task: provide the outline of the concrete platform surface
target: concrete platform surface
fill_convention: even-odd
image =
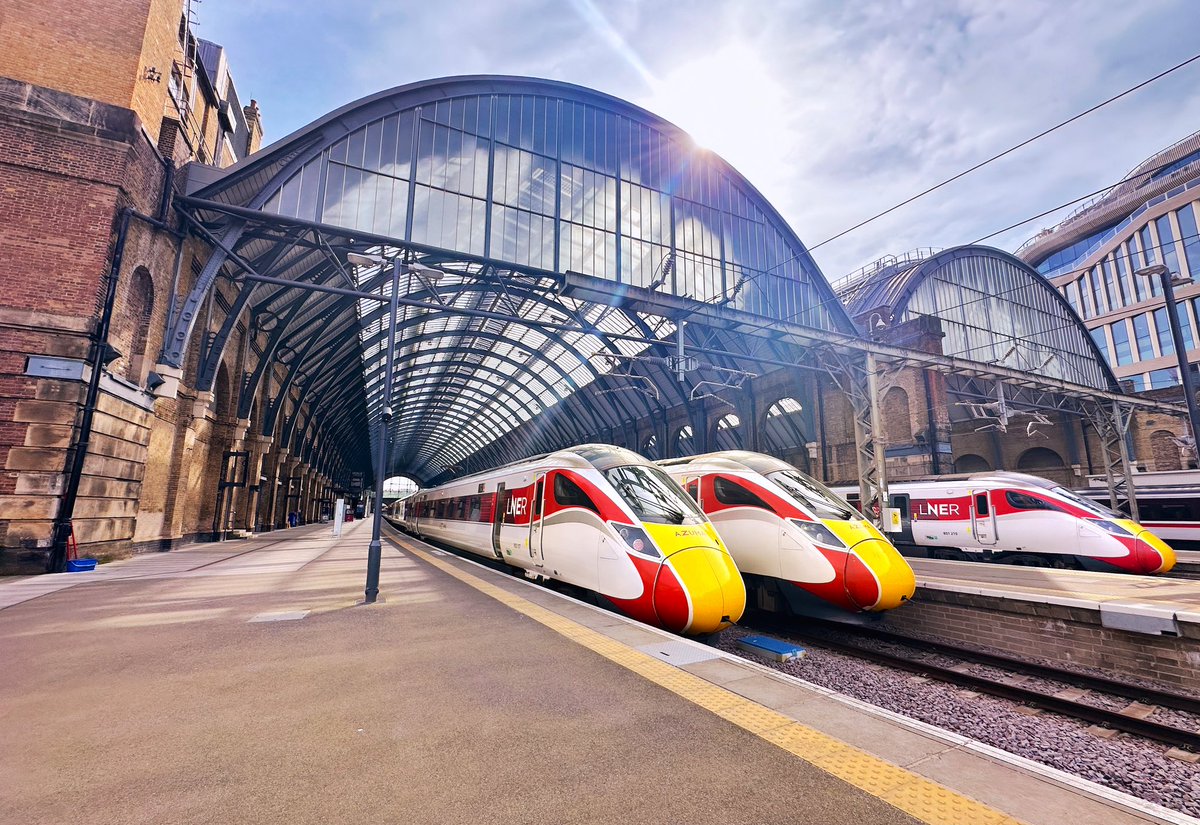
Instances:
[[[0,777],[0,823],[302,823],[364,821],[419,823],[877,823],[949,822],[1112,823],[1187,821],[1108,799],[1094,788],[1069,788],[1053,773],[996,761],[968,741],[903,723],[753,665],[632,623],[406,540],[385,548],[381,605],[360,606],[369,524],[357,522],[337,541],[319,526],[135,559],[88,574],[0,582]]]

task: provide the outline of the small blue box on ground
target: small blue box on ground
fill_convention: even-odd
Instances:
[[[805,649],[789,643],[763,636],[746,636],[736,641],[736,646],[745,651],[776,661],[784,662],[803,657],[807,655]]]
[[[98,563],[96,559],[76,559],[67,561],[67,572],[84,572],[93,571],[96,567]]]

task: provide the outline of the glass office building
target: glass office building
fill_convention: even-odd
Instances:
[[[1135,275],[1140,270],[1159,263],[1183,278],[1200,279],[1200,136],[1199,132],[1154,155],[1125,176],[1122,183],[1083,206],[1051,230],[1043,230],[1015,253],[1049,280],[1061,292],[1086,325],[1119,379],[1138,391],[1168,387],[1181,383],[1159,279]],[[1184,341],[1191,362],[1200,361],[1200,283],[1175,288]]]

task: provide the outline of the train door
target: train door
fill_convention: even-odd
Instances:
[[[989,490],[974,490],[972,494],[972,505],[971,509],[973,533],[979,544],[989,546],[997,544],[997,534],[994,508],[990,499]]]
[[[914,544],[910,495],[902,493],[893,493],[889,495],[890,507],[898,511],[900,518],[900,531],[887,534],[895,542]]]
[[[533,494],[533,499],[530,504],[531,509],[530,516],[529,551],[531,559],[535,566],[542,566],[544,559],[544,555],[542,547],[542,530],[543,500],[545,492],[545,473],[539,473],[536,477]]]
[[[493,510],[492,531],[492,542],[493,552],[496,558],[503,558],[501,543],[501,528],[513,494],[507,490],[504,481],[498,484]]]

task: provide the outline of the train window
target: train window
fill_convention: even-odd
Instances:
[[[718,475],[714,479],[713,485],[715,497],[719,503],[735,506],[750,506],[768,510],[772,509],[766,502],[757,495],[734,481]]]
[[[536,519],[541,517],[542,511],[542,505],[544,485],[544,478],[539,478],[535,486],[533,506],[533,517]]]
[[[812,513],[819,518],[831,518],[841,520],[852,520],[858,517],[857,511],[846,501],[840,498],[833,491],[811,478],[797,471],[787,470],[774,473],[768,477],[786,490]]]
[[[699,482],[697,479],[693,479],[686,484],[685,489],[692,499],[699,502]]]
[[[1023,493],[1011,491],[1006,491],[1005,495],[1008,505],[1019,510],[1049,510],[1054,511],[1060,509],[1052,504],[1036,497]]]
[[[976,515],[981,516],[985,516],[989,515],[990,511],[989,499],[986,493],[975,494],[975,505]]]
[[[653,523],[680,524],[699,524],[705,522],[705,517],[696,504],[670,477],[656,467],[639,465],[627,465],[604,469],[604,476],[640,520]]]
[[[599,509],[592,500],[575,481],[560,472],[554,475],[553,490],[554,499],[560,505],[565,507],[576,506],[585,508],[599,514]]]

